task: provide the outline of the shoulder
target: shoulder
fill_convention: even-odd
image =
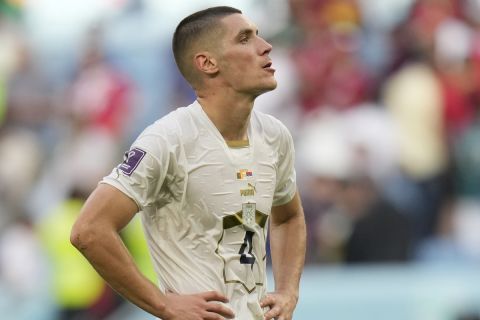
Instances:
[[[156,153],[160,147],[162,150],[166,147],[173,148],[180,146],[186,138],[188,129],[192,128],[193,118],[190,106],[180,107],[164,116],[145,128],[143,132],[138,137],[134,143],[134,145],[141,146]]]
[[[142,132],[141,136],[146,135],[172,135],[170,136],[180,135],[182,132],[182,127],[189,122],[191,118],[191,114],[190,110],[191,106],[184,107],[180,107],[171,112],[159,119],[149,126]]]
[[[261,131],[261,134],[270,140],[271,139],[275,141],[281,140],[282,141],[285,139],[290,140],[291,136],[290,132],[286,126],[279,120],[272,115],[266,114],[260,111],[253,110],[252,115],[252,122],[255,129]]]

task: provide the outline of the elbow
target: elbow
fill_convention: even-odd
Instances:
[[[84,251],[90,247],[91,247],[97,237],[94,229],[87,224],[81,221],[77,221],[72,228],[70,235],[70,241],[72,245],[80,251]]]

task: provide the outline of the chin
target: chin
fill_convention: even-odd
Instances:
[[[275,85],[269,86],[268,87],[266,86],[260,89],[256,90],[256,92],[254,94],[255,97],[257,97],[261,95],[262,94],[269,92],[273,90],[277,87],[276,83]]]
[[[262,93],[274,90],[277,86],[277,81],[274,79],[272,79],[272,80],[265,84],[263,88]]]
[[[248,90],[256,97],[257,97],[262,94],[273,90],[276,89],[277,85],[277,82],[274,78],[269,81],[266,81],[258,85],[254,88],[251,88],[251,90]]]
[[[269,91],[273,90],[277,88],[277,82],[278,81],[274,80],[271,85],[269,89]]]
[[[268,85],[262,93],[264,93],[275,90],[277,87],[277,83],[276,82],[272,83],[269,87]]]

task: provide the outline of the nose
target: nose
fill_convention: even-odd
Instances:
[[[273,48],[271,44],[264,39],[260,37],[259,36],[261,43],[261,55],[269,54],[272,50]]]

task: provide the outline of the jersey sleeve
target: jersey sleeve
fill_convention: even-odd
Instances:
[[[110,175],[106,176],[101,182],[114,186],[135,201],[140,211],[147,207],[154,206],[159,201],[162,185],[164,182],[171,156],[166,141],[157,136],[152,135],[140,136],[125,154],[123,162],[113,169]]]
[[[273,206],[277,206],[285,204],[292,200],[297,190],[296,183],[296,174],[294,166],[295,158],[295,153],[293,141],[291,134],[285,126],[281,125],[282,130],[281,133],[277,169],[277,180],[274,197],[273,198]]]

